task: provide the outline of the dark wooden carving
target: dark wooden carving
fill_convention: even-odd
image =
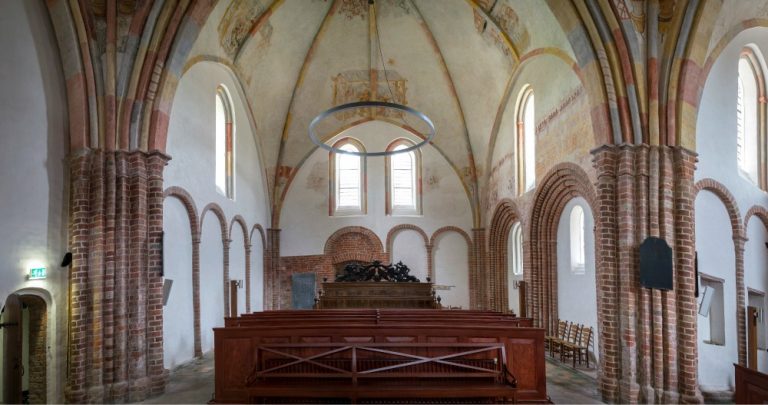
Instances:
[[[366,265],[362,265],[358,263],[351,263],[346,265],[343,272],[336,276],[335,282],[378,282],[382,281],[397,282],[420,282],[419,279],[409,274],[411,270],[401,262],[394,264],[384,264],[379,261],[374,261],[370,264]]]

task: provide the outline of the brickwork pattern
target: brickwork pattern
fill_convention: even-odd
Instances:
[[[507,292],[509,288],[507,275],[508,263],[508,242],[510,233],[513,226],[522,220],[522,215],[514,202],[508,199],[504,199],[498,203],[495,209],[490,223],[488,257],[488,263],[491,270],[491,275],[488,279],[487,291],[490,297],[489,308],[499,311],[508,311],[509,305]]]
[[[48,321],[47,306],[45,302],[42,298],[32,295],[22,295],[19,300],[29,309],[29,369],[25,371],[29,374],[29,404],[46,404],[47,390],[47,338],[47,329]]]

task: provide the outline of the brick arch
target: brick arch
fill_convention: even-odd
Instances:
[[[264,229],[261,224],[256,223],[251,229],[249,237],[250,238],[252,244],[254,233],[256,231],[257,231],[260,237],[260,239],[262,243],[262,248],[265,252],[266,250],[266,235]]]
[[[248,227],[244,218],[240,214],[236,214],[232,219],[229,226],[229,238],[231,241],[233,229],[235,225],[239,225],[239,227],[242,231],[244,239],[244,244],[247,246],[251,244],[250,238],[250,234],[248,231]]]
[[[430,238],[430,245],[434,246],[437,239],[439,237],[446,233],[453,232],[460,234],[465,240],[471,252],[472,240],[468,233],[462,229],[458,227],[454,226],[445,226],[438,229],[434,232]]]
[[[366,262],[374,260],[386,261],[387,257],[384,252],[382,243],[376,234],[368,228],[357,226],[348,226],[338,230],[327,239],[324,250],[325,255],[330,259],[331,264],[335,265],[349,261],[359,261]]]
[[[198,219],[198,212],[194,200],[191,196],[183,187],[173,186],[167,188],[163,193],[164,198],[175,198],[181,202],[186,208],[190,223],[190,228],[192,236],[192,289],[193,309],[194,353],[195,357],[202,357],[200,307],[200,240],[202,224]]]
[[[194,241],[200,237],[200,223],[198,219],[198,212],[193,198],[184,188],[176,186],[167,187],[163,194],[164,198],[172,197],[180,201],[184,206],[187,212],[190,223],[190,228],[192,235],[192,240]]]
[[[724,205],[727,211],[731,224],[735,252],[736,308],[738,347],[738,360],[740,365],[746,366],[746,307],[745,303],[746,299],[744,275],[744,250],[746,239],[746,235],[744,225],[741,221],[738,205],[734,197],[725,185],[711,178],[706,178],[697,182],[694,186],[694,199],[697,197],[700,191],[709,191],[719,198]]]
[[[528,313],[534,320],[535,325],[546,329],[550,332],[555,329],[558,317],[557,298],[557,234],[559,221],[566,204],[574,198],[581,197],[586,200],[594,218],[598,218],[594,211],[596,195],[586,173],[577,165],[570,163],[561,163],[552,168],[536,188],[531,212],[524,230],[524,279],[529,287],[527,301]],[[600,273],[598,268],[595,273]]]
[[[248,227],[244,218],[239,213],[232,218],[229,227],[229,239],[231,242],[233,229],[237,226],[241,229],[243,237],[245,275],[244,274],[245,282],[245,309],[246,313],[250,312],[250,278],[251,268],[250,264],[251,254],[251,246],[250,235],[248,231]]]
[[[497,205],[494,211],[490,225],[488,250],[490,271],[487,279],[489,284],[486,288],[490,299],[490,308],[500,311],[507,311],[509,307],[508,298],[508,281],[507,277],[508,259],[508,251],[507,246],[510,233],[514,224],[522,222],[522,216],[516,204],[512,201],[508,199],[503,199]]]
[[[229,252],[230,242],[226,217],[221,207],[217,204],[212,202],[205,206],[200,215],[200,229],[202,233],[204,220],[208,211],[212,212],[219,221],[221,232],[221,239],[223,247],[223,278],[224,316],[230,316],[229,295]]]

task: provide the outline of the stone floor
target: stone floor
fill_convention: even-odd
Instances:
[[[211,400],[214,390],[214,378],[213,353],[210,352],[200,359],[196,359],[174,369],[171,373],[169,383],[164,394],[143,403],[151,404],[203,404]],[[596,390],[596,381],[592,376],[546,357],[547,381],[547,390],[553,402],[557,404],[602,404]]]

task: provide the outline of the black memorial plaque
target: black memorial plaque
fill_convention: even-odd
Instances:
[[[664,290],[673,290],[673,282],[672,250],[664,239],[653,237],[648,237],[640,246],[640,279],[642,287]]]

